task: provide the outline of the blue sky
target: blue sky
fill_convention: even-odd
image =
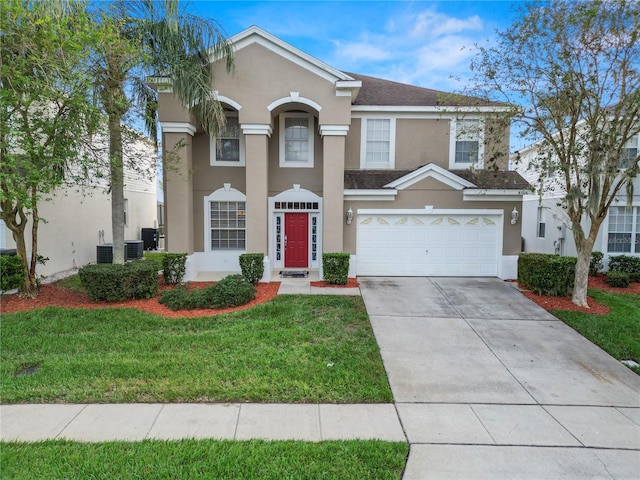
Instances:
[[[519,2],[509,1],[298,1],[221,1],[191,0],[190,10],[200,16],[215,19],[220,23],[227,35],[231,36],[251,26],[256,25],[322,61],[338,69],[446,91],[457,91],[463,88],[470,75],[469,65],[475,43],[491,42],[497,29],[503,29],[510,24],[514,17],[512,6]]]

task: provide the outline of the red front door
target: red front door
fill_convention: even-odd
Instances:
[[[284,267],[308,267],[308,213],[285,213],[285,217],[284,221],[285,227],[285,244]]]

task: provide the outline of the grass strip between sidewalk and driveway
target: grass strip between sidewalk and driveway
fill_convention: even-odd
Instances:
[[[387,403],[393,400],[378,348],[361,298],[330,296],[283,296],[250,309],[212,317],[169,319],[132,309],[110,308],[91,310],[51,307],[25,312],[1,315],[0,326],[1,403],[17,403],[232,402],[307,403]]]
[[[632,360],[640,364],[640,295],[633,294],[613,293],[590,289],[587,294],[598,302],[608,306],[611,310],[609,314],[603,315],[594,315],[572,311],[552,310],[553,314],[618,360]],[[636,367],[631,369],[640,375],[640,368]]]
[[[296,441],[232,441],[198,440],[86,443],[58,440],[33,443],[0,443],[0,458],[4,478],[20,480],[76,478],[81,479],[130,479],[169,478],[174,480],[201,478],[217,479],[278,480],[289,478],[332,479],[399,479],[403,471],[409,448],[407,444],[376,441],[328,441],[316,443]]]

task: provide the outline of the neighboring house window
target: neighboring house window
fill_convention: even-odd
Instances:
[[[313,130],[314,119],[311,114],[299,113],[284,113],[280,115],[280,132],[279,136],[280,156],[280,167],[305,167],[312,168],[314,165],[314,128]]]
[[[540,206],[539,205],[537,212],[537,237],[540,238],[545,238],[546,229],[545,216],[545,211],[544,207]]]
[[[226,124],[218,133],[217,137],[211,141],[211,166],[245,166],[244,144],[238,117],[236,112],[226,112]]]
[[[246,202],[242,201],[210,201],[210,210],[211,242],[211,250],[245,250],[246,236]]]
[[[610,253],[640,253],[640,207],[625,207],[613,206],[609,208],[608,219],[608,240],[607,251]]]
[[[394,168],[395,130],[395,119],[385,118],[367,118],[363,120],[363,131],[362,133],[363,143],[361,155],[361,167],[367,169],[387,169]]]
[[[123,208],[124,212],[124,225],[127,226],[128,224],[128,199],[124,199]]]
[[[480,165],[483,152],[483,141],[482,128],[480,120],[455,120],[455,135],[454,168],[463,167],[473,165]]]
[[[619,164],[619,169],[625,169],[632,165],[633,162],[637,160],[639,151],[638,150],[640,140],[640,135],[635,135],[625,144],[622,150],[622,155]]]

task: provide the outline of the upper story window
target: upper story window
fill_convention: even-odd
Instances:
[[[622,150],[622,154],[619,163],[619,168],[624,169],[628,168],[632,163],[638,159],[639,148],[640,138],[640,133],[631,138],[624,146]]]
[[[226,124],[218,133],[217,137],[211,143],[211,159],[210,164],[213,166],[245,166],[244,141],[239,122],[237,112],[226,112]]]
[[[607,251],[610,253],[640,253],[640,207],[616,206],[609,207],[608,218],[608,234]]]
[[[395,158],[395,119],[387,118],[364,118],[362,122],[361,168],[366,169],[389,169],[394,168]]]
[[[453,122],[452,130],[454,131],[452,147],[452,156],[453,162],[450,161],[450,168],[466,168],[472,165],[482,168],[483,165],[482,158],[484,151],[484,139],[481,121],[476,119],[458,119]]]
[[[314,119],[313,115],[306,113],[284,113],[280,115],[280,131],[279,135],[280,157],[280,167],[303,167],[312,168],[314,165]]]

